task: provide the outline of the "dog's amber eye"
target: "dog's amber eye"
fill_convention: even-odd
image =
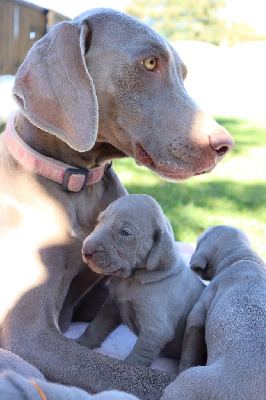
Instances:
[[[157,64],[157,59],[154,57],[150,57],[142,61],[142,63],[144,66],[148,71],[152,71],[156,68]]]

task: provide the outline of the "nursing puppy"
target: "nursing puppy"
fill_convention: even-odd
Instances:
[[[151,197],[144,195],[131,195],[118,199],[113,203],[100,215],[98,224],[95,229],[85,240],[83,244],[83,259],[95,272],[111,275],[110,284],[110,296],[100,312],[77,342],[91,348],[98,347],[111,331],[117,327],[122,320],[139,337],[133,349],[126,359],[126,361],[148,367],[163,348],[166,354],[174,358],[180,358],[183,338],[187,317],[189,313],[204,287],[194,272],[187,267],[181,257],[175,241],[172,228],[157,202]]]
[[[217,226],[207,230],[199,239],[196,250],[191,261],[191,268],[200,274],[202,278],[212,280],[202,293],[189,316],[185,334],[183,351],[180,363],[180,371],[185,371],[164,391],[163,400],[182,399],[251,400],[266,399],[266,273],[265,264],[261,258],[254,252],[248,239],[244,233],[236,228],[228,226]],[[201,367],[202,353],[206,342],[207,349],[207,365]]]

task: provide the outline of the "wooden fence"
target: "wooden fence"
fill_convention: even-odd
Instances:
[[[19,66],[20,66],[29,50],[34,43],[47,33],[48,30],[55,24],[64,20],[69,20],[68,18],[51,10],[45,9],[26,2],[21,0],[0,0],[0,75],[10,74],[11,75],[15,75]]]

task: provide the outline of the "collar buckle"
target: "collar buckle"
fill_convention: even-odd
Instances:
[[[72,174],[73,175],[84,175],[84,181],[83,185],[79,191],[83,191],[84,190],[86,186],[90,175],[90,171],[88,169],[84,168],[67,168],[65,171],[62,183],[62,188],[66,191],[70,192],[71,191],[68,187],[69,180]]]

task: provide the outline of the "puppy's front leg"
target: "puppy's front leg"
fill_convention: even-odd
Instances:
[[[183,349],[181,358],[179,366],[179,373],[185,370],[194,366],[206,365],[206,350],[205,335],[205,331],[204,326],[190,326],[186,334],[183,345]]]
[[[166,336],[164,331],[161,335],[158,331],[156,333],[145,330],[140,332],[136,343],[130,354],[126,357],[125,361],[135,364],[146,366],[150,366],[155,358],[164,347],[171,339],[167,334]]]
[[[213,297],[212,293],[208,293],[207,287],[205,288],[202,294],[194,306],[188,317],[184,337],[182,352],[179,367],[179,373],[191,367],[206,364],[207,352],[205,338],[205,325],[207,313]]]
[[[104,304],[100,311],[95,318],[90,324],[82,335],[74,341],[84,346],[92,349],[100,346],[102,342],[106,339],[111,332],[118,327],[121,322],[121,319],[119,311],[114,302],[108,298]]]

